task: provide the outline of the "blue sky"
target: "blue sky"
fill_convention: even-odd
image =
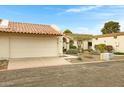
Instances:
[[[121,31],[124,31],[124,6],[119,5],[115,6],[107,6],[99,5],[95,6],[83,5],[62,5],[49,5],[33,6],[29,5],[25,6],[13,6],[15,5],[7,6],[1,5],[0,8],[1,13],[0,14],[0,18],[5,19],[11,20],[12,21],[23,22],[27,22],[43,24],[54,24],[58,26],[61,30],[68,29],[72,30],[74,33],[91,34],[101,34],[101,32],[100,31],[103,26],[105,22],[110,21],[110,20],[119,22],[121,26]]]

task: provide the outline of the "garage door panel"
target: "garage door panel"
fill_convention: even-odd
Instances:
[[[1,43],[0,48],[0,58],[9,58],[9,38],[5,36],[0,36],[0,45]]]
[[[41,38],[23,37],[24,38],[20,37],[11,37],[11,45],[10,43],[11,49],[11,58],[16,58],[31,57],[44,57],[53,56],[57,56],[57,43],[56,38],[52,38],[46,37]]]

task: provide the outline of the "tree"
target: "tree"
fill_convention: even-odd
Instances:
[[[67,29],[62,33],[67,34],[72,34],[71,30]]]
[[[103,35],[104,34],[107,34],[120,32],[120,27],[119,22],[110,21],[106,23],[105,22],[104,26],[101,31]]]

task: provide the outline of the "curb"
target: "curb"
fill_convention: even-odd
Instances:
[[[103,61],[98,61],[86,62],[74,63],[71,64],[91,64],[98,63],[102,63],[115,62],[124,62],[124,59],[119,59],[121,60],[115,60]]]

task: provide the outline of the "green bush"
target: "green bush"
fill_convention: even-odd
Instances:
[[[78,53],[78,49],[70,49],[65,53],[70,54],[77,54]]]
[[[110,52],[110,53],[114,51],[112,50],[114,50],[112,45],[99,44],[97,45],[95,45],[95,50],[101,53],[106,52]]]
[[[124,52],[114,52],[114,54],[119,55],[124,55]]]
[[[92,52],[94,50],[92,49],[85,49],[84,51]]]
[[[84,49],[82,48],[81,50],[83,54],[84,50]]]
[[[95,45],[95,49],[98,51],[102,53],[106,51],[106,45],[104,44],[97,44],[99,45]]]
[[[70,49],[76,49],[78,47],[74,46],[70,46]]]

